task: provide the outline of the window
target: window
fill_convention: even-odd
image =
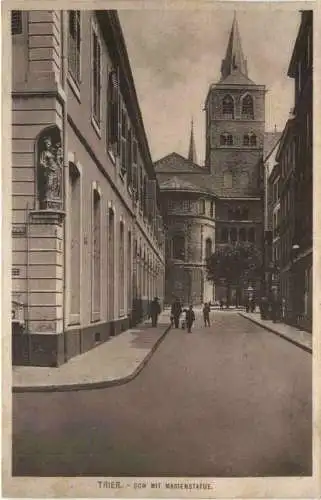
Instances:
[[[14,10],[12,11],[11,12],[11,34],[13,35],[17,35],[22,34],[22,11]]]
[[[119,313],[122,314],[124,313],[124,291],[125,289],[124,270],[124,226],[123,222],[120,222],[119,231]]]
[[[118,73],[114,70],[110,72],[108,80],[107,97],[107,148],[109,149],[110,146],[116,145],[117,147],[118,141],[118,104],[119,98],[118,87],[119,87],[117,74]]]
[[[203,215],[205,214],[205,200],[199,200],[199,213]]]
[[[68,45],[68,65],[69,71],[76,83],[80,84],[80,54],[81,32],[81,14],[79,10],[69,11],[69,22]]]
[[[185,260],[185,237],[182,235],[178,235],[173,237],[173,258],[176,259],[181,260]]]
[[[227,188],[232,188],[233,183],[233,179],[232,174],[231,172],[224,172],[223,179],[224,187]]]
[[[237,240],[237,229],[235,228],[231,228],[230,233],[230,239],[232,243],[235,243]]]
[[[139,189],[140,197],[139,195],[140,201],[140,209],[142,212],[144,205],[144,183],[143,174],[143,170],[142,166],[140,166],[139,171],[140,172],[139,177]]]
[[[132,156],[133,160],[132,167],[133,187],[135,191],[136,195],[136,200],[138,200],[139,196],[139,181],[138,177],[139,173],[138,169],[137,152],[137,144],[136,140],[132,138]]]
[[[247,187],[249,183],[249,174],[246,172],[242,172],[240,176],[240,183],[241,187]]]
[[[92,48],[93,52],[92,53],[92,93],[93,97],[92,108],[93,117],[96,123],[100,126],[101,110],[101,48],[97,32],[93,29],[92,38]]]
[[[213,219],[214,215],[214,201],[211,201],[210,210],[210,217],[212,217]]]
[[[255,241],[255,227],[254,229],[253,227],[249,229],[248,234],[248,241],[252,243],[256,242]]]
[[[225,133],[220,136],[220,145],[233,145],[233,136],[230,134]]]
[[[115,281],[115,261],[114,257],[115,253],[114,236],[114,212],[110,207],[108,217],[108,247],[107,251],[108,263],[108,319],[113,321],[114,317],[114,298],[115,284],[114,279]]]
[[[123,176],[126,172],[127,160],[127,139],[126,141],[128,131],[127,130],[127,118],[126,113],[124,109],[122,109],[121,114],[121,160],[120,165],[121,173]]]
[[[226,119],[234,119],[234,102],[233,98],[229,95],[227,95],[223,98],[222,105],[223,117]]]
[[[257,139],[255,134],[250,134],[250,146],[256,146],[257,144]]]
[[[143,179],[143,198],[142,203],[144,215],[148,214],[147,213],[147,176],[145,175]]]
[[[248,220],[249,216],[249,209],[246,208],[242,210],[242,214],[241,219],[244,220]]]
[[[253,99],[248,93],[242,100],[242,108],[241,112],[242,114],[242,118],[249,119],[254,119]]]
[[[207,238],[205,244],[205,258],[208,259],[212,254],[212,240],[209,238]]]
[[[127,185],[130,186],[132,185],[132,176],[133,172],[132,167],[132,133],[130,128],[128,125],[127,138],[127,157],[126,155],[127,161],[126,169],[127,173]]]
[[[226,243],[228,242],[228,229],[225,227],[224,226],[221,230],[221,242]]]
[[[183,200],[182,203],[182,210],[186,212],[186,211],[190,211],[191,205],[190,200]]]
[[[101,250],[100,246],[101,236],[101,228],[100,221],[101,217],[100,208],[100,201],[101,201],[99,192],[95,189],[93,192],[93,217],[92,240],[92,320],[95,321],[99,319],[100,313],[100,291],[101,285],[100,281],[101,269]]]
[[[74,324],[79,323],[80,315],[80,292],[81,288],[80,283],[81,266],[80,261],[81,233],[81,199],[80,195],[81,191],[80,180],[80,173],[77,167],[73,163],[69,163],[69,193],[70,207],[68,215],[69,223],[70,261],[69,259],[70,281],[69,280],[70,286],[68,287],[70,295],[69,318],[69,324]]]
[[[248,134],[247,134],[243,136],[243,145],[245,146],[249,146],[250,144],[250,138]]]
[[[243,242],[247,241],[246,240],[246,230],[245,228],[241,228],[239,231],[239,240]]]

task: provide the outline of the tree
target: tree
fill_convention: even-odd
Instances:
[[[215,284],[225,285],[227,292],[227,303],[229,306],[230,300],[230,294],[231,286],[235,286],[238,290],[248,282],[254,281],[261,276],[262,256],[260,251],[253,244],[240,242],[233,245],[225,245],[217,249],[206,261],[207,271],[207,279]]]

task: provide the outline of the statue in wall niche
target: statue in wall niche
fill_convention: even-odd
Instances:
[[[51,137],[55,135],[60,136],[59,130],[53,130],[57,133],[50,135],[48,134],[38,141],[38,151],[39,165],[38,176],[39,196],[40,208],[45,209],[55,209],[60,210],[62,207],[62,176],[63,154],[60,137]]]

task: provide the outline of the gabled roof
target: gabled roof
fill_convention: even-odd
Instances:
[[[160,159],[154,163],[154,166],[156,173],[165,172],[175,173],[173,172],[181,173],[203,173],[208,171],[199,165],[177,153],[174,152]]]
[[[273,151],[277,145],[282,135],[282,132],[272,131],[266,131],[264,134],[264,146],[263,159],[266,160],[270,155]]]

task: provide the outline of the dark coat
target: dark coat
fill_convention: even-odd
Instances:
[[[186,312],[186,323],[190,325],[195,321],[195,314],[193,310],[188,309]]]
[[[156,316],[160,314],[161,310],[159,302],[155,300],[153,300],[150,305],[150,316]]]
[[[173,303],[171,309],[171,314],[175,317],[179,317],[181,315],[182,311],[182,307],[179,301],[177,301]]]

